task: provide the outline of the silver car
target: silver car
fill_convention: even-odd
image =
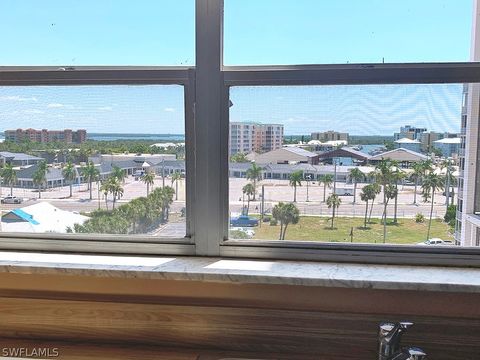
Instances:
[[[22,203],[23,199],[15,196],[10,196],[12,195],[8,196],[7,196],[1,199],[1,203],[4,204],[18,204]]]

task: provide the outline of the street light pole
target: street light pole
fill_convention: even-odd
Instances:
[[[306,202],[309,202],[309,184],[311,177],[312,176],[308,174],[305,178],[306,178],[307,188],[307,193]]]
[[[336,189],[337,173],[337,162],[335,158],[334,161],[334,181],[333,190],[333,194],[336,194]]]

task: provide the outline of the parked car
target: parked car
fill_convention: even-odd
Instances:
[[[255,218],[252,218],[246,215],[241,215],[237,217],[232,217],[230,220],[230,225],[236,227],[251,227],[258,226],[259,221]]]
[[[453,245],[453,242],[449,240],[444,240],[437,238],[433,238],[417,244],[418,245],[436,246],[443,245]]]
[[[1,199],[1,203],[4,204],[19,204],[23,202],[23,199],[18,197],[9,195]]]

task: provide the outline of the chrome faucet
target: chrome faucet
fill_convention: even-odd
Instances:
[[[410,322],[399,322],[397,323],[385,322],[380,324],[378,337],[379,343],[379,349],[378,360],[421,360],[426,359],[426,354],[423,350],[414,347],[404,348],[400,348],[402,334],[414,324]]]

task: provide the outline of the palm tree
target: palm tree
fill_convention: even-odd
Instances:
[[[247,196],[247,208],[246,215],[248,215],[251,198],[253,195],[255,191],[254,186],[252,183],[247,183],[242,189],[243,194]]]
[[[382,185],[383,191],[383,202],[384,208],[382,217],[383,219],[383,242],[386,243],[386,233],[387,211],[388,202],[387,191],[387,185],[389,185],[392,180],[392,164],[391,160],[387,159],[383,159],[375,166],[375,177],[377,182]]]
[[[162,222],[168,221],[170,205],[172,204],[175,191],[172,187],[168,186],[163,187],[155,189],[150,196],[153,196],[154,202],[160,207],[161,215]]]
[[[442,190],[444,186],[444,181],[443,177],[433,172],[428,173],[423,180],[422,188],[429,191],[427,192],[431,194],[431,206],[430,211],[429,222],[426,240],[429,240],[430,236],[431,225],[433,213],[434,199],[435,192],[438,190]]]
[[[272,210],[272,214],[273,218],[280,222],[280,229],[279,240],[285,240],[285,236],[287,228],[290,223],[295,224],[299,222],[300,217],[299,213],[299,209],[292,203],[287,203],[279,202]]]
[[[326,203],[327,203],[328,208],[332,208],[332,212],[331,227],[332,231],[334,228],[334,222],[336,211],[336,209],[340,206],[341,202],[341,201],[340,197],[336,194],[331,194],[327,199]]]
[[[326,191],[327,187],[330,189],[334,179],[333,175],[329,174],[324,174],[319,177],[319,184],[322,183],[323,183],[324,187],[323,198],[323,202],[327,201],[326,200]]]
[[[155,178],[155,174],[152,172],[147,172],[146,175],[145,173],[141,179],[146,185],[147,187],[147,196],[149,195],[150,191],[150,186],[152,186],[153,188]]]
[[[77,177],[77,173],[74,164],[70,161],[65,164],[65,165],[62,170],[62,174],[65,179],[69,182],[69,187],[70,193],[69,197],[72,197],[72,187],[73,181],[75,181]]]
[[[446,159],[440,163],[440,168],[442,169],[446,169],[445,182],[445,193],[446,199],[445,204],[447,209],[450,203],[450,194],[452,175],[453,170],[454,172],[453,163],[451,159]],[[453,203],[453,198],[452,201]]]
[[[178,200],[178,183],[182,177],[181,173],[179,172],[174,172],[172,175],[171,181],[172,183],[172,187],[175,183],[175,200]]]
[[[369,214],[368,222],[371,222],[371,218],[376,197],[380,194],[381,190],[381,186],[377,183],[373,183],[369,185],[371,185],[373,190],[373,196]]]
[[[48,165],[44,160],[39,162],[37,168],[34,172],[32,177],[33,181],[38,187],[38,197],[41,198],[41,193],[42,187],[47,181],[47,173],[49,172]]]
[[[113,210],[115,210],[115,206],[117,198],[121,197],[123,195],[124,191],[123,187],[122,187],[119,179],[118,178],[114,176],[110,176],[104,183],[102,186],[102,190],[108,197],[108,193],[111,193],[113,198],[112,207]],[[107,203],[107,198],[106,201]]]
[[[127,175],[124,169],[122,169],[119,167],[114,165],[112,168],[112,171],[111,176],[112,176],[118,179],[118,181],[124,183],[127,176]]]
[[[376,196],[376,190],[372,183],[363,188],[361,194],[360,193],[361,200],[365,202],[366,206],[365,210],[364,223],[364,227],[366,230],[367,226],[367,220],[368,208],[368,203],[370,200],[374,200]]]
[[[10,195],[13,195],[13,187],[14,185],[17,181],[17,173],[12,164],[8,163],[7,162],[1,172],[1,175],[6,183],[10,186]]]
[[[256,199],[256,192],[257,182],[261,181],[263,177],[263,168],[252,162],[252,166],[246,171],[246,179],[251,181],[253,184],[255,190],[253,195],[253,199],[251,200],[255,201]]]
[[[421,162],[423,174],[422,175],[423,178],[427,176],[428,174],[432,173],[434,169],[433,165],[433,161],[430,159],[428,159]],[[423,202],[426,203],[430,197],[430,188],[426,188],[422,186],[422,194]]]
[[[357,182],[361,181],[365,179],[365,175],[364,174],[358,167],[353,167],[355,168],[350,169],[349,174],[350,179],[353,181],[354,185],[354,193],[353,204],[357,203],[356,202],[356,198]]]
[[[393,163],[395,168],[392,172],[392,180],[394,183],[395,188],[394,195],[395,193],[394,202],[395,200],[394,207],[394,221],[393,219],[394,224],[397,224],[397,220],[398,200],[398,183],[403,181],[404,180],[406,176],[405,172],[398,167],[398,162],[391,163]]]
[[[304,173],[300,170],[298,171],[296,171],[290,174],[289,179],[289,185],[293,187],[294,189],[294,197],[293,202],[296,202],[296,200],[297,186],[302,186],[303,174]]]
[[[90,160],[82,170],[82,174],[86,179],[87,177],[89,192],[89,199],[92,200],[92,182],[96,180],[99,176],[99,171],[96,167],[94,163]]]
[[[421,162],[417,162],[412,166],[413,171],[410,176],[412,180],[414,180],[415,185],[414,188],[414,199],[413,204],[416,205],[417,203],[416,199],[417,197],[417,189],[419,181],[424,174],[424,167],[422,163]]]

